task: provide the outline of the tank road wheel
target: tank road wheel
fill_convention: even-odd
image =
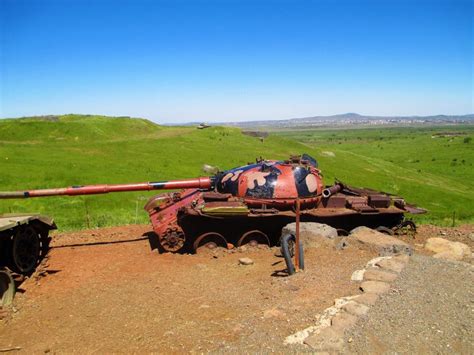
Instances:
[[[259,245],[265,245],[270,246],[270,242],[268,236],[264,233],[258,230],[252,230],[243,234],[239,240],[238,239],[237,246],[239,247],[247,244],[248,245],[252,247],[255,247]]]
[[[220,234],[216,232],[209,232],[201,235],[194,241],[193,245],[193,249],[196,253],[200,253],[208,251],[212,251],[218,248],[218,247],[227,248],[227,242],[225,238]]]
[[[176,252],[178,251],[184,246],[185,242],[185,235],[183,231],[177,230],[168,230],[160,239],[160,243],[162,248],[167,252]]]
[[[395,234],[399,236],[404,235],[410,236],[413,237],[416,233],[416,226],[414,222],[409,220],[405,221],[404,221],[399,225],[397,226],[395,230]]]
[[[375,229],[378,231],[378,232],[392,236],[394,235],[394,231],[391,229],[384,226],[380,226]]]
[[[19,228],[18,229],[13,237],[12,254],[12,266],[15,271],[24,274],[29,274],[35,269],[39,261],[41,248],[40,245],[40,236],[34,228],[30,226],[24,226]]]

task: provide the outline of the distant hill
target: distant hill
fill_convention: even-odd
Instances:
[[[66,115],[54,115],[25,117],[13,119],[0,119],[0,136],[3,141],[14,141],[18,143],[24,140],[47,141],[64,141],[66,142],[79,140],[84,141],[93,142],[101,140],[138,138],[156,135],[165,128],[146,119],[125,117],[111,117],[96,115],[88,115],[68,114]]]
[[[13,118],[6,118],[1,120],[6,121],[12,120],[24,122],[46,121],[55,122],[66,121],[70,122],[72,121],[99,120],[104,119],[102,120],[119,119],[132,119],[145,120],[141,118],[134,118],[127,116],[105,116],[101,115],[79,114],[74,114],[70,114],[58,115],[44,115],[23,117]]]
[[[392,125],[415,124],[448,124],[452,123],[461,124],[469,124],[474,123],[474,114],[458,115],[443,115],[421,116],[377,116],[361,115],[357,113],[346,113],[342,114],[327,116],[316,116],[278,120],[254,121],[236,122],[224,123],[222,124],[246,128],[253,127],[288,128],[304,127],[327,126],[360,125]]]

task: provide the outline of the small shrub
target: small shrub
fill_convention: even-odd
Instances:
[[[463,139],[463,143],[467,144],[471,142],[472,141],[472,137],[466,137]]]

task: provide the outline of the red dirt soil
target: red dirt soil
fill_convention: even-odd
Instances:
[[[221,351],[225,350],[252,351],[286,350],[282,343],[285,337],[314,323],[315,316],[324,309],[332,305],[335,298],[358,293],[358,284],[350,281],[352,272],[363,267],[368,260],[375,256],[374,252],[350,247],[340,252],[331,247],[305,250],[306,271],[289,277],[284,277],[285,264],[283,258],[275,256],[276,249],[250,248],[246,251],[221,251],[215,254],[199,255],[161,254],[151,248],[145,233],[150,232],[150,227],[139,225],[69,233],[54,234],[51,253],[45,263],[46,277],[28,279],[22,284],[15,301],[15,308],[11,315],[0,322],[0,348],[20,347],[22,352],[144,352]],[[237,260],[242,257],[251,257],[255,265],[243,266]]]

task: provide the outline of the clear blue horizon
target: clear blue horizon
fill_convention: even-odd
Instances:
[[[353,112],[370,115],[406,115],[465,114],[473,112],[473,8],[471,0],[292,1],[288,0],[220,1],[216,0],[174,1],[1,0],[0,5],[0,117],[74,113],[143,117],[159,122],[234,121],[281,119]]]

